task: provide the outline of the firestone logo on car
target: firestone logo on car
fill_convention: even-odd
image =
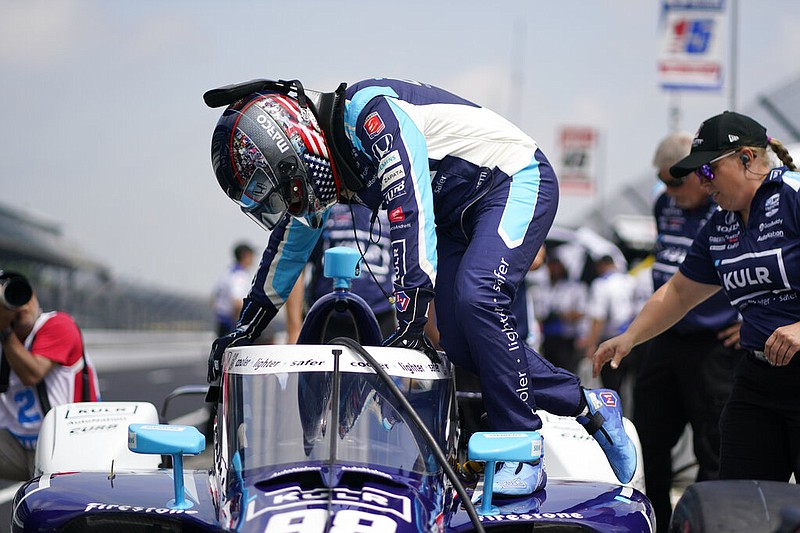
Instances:
[[[135,513],[152,513],[162,515],[188,514],[190,515],[199,513],[197,510],[174,509],[162,507],[149,507],[129,505],[110,504],[95,502],[90,502],[85,507],[84,512],[101,511],[115,511]]]

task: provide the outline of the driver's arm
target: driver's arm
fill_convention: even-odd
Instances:
[[[388,94],[376,96],[368,90],[362,99],[357,92],[352,98],[345,120],[354,124],[352,141],[372,163],[376,171],[376,187],[380,187],[383,205],[388,212],[394,270],[395,305],[398,327],[394,333],[384,340],[384,345],[419,349],[434,359],[439,358],[424,334],[429,302],[433,299],[437,268],[437,241],[427,139],[420,127],[399,104],[399,100]]]
[[[323,229],[311,229],[295,219],[287,216],[271,231],[268,245],[264,252],[249,295],[244,301],[244,305],[234,330],[213,342],[208,361],[208,370],[207,379],[209,383],[216,382],[221,375],[223,354],[228,347],[250,344],[254,342],[272,320],[288,298],[298,278],[310,256]],[[215,401],[218,390],[214,392],[210,391],[206,401]]]
[[[303,310],[305,294],[304,273],[302,272],[285,303],[286,315],[287,344],[296,344],[302,327],[303,317]]]
[[[287,220],[283,221],[272,230],[267,247],[264,251],[249,294],[248,299],[263,307],[274,311],[273,316],[284,305],[309,259],[322,233],[322,227],[314,230],[290,216]],[[322,226],[327,218],[326,212]]]

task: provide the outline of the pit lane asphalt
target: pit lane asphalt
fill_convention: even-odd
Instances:
[[[102,401],[150,401],[160,411],[164,400],[169,393],[179,386],[206,383],[206,363],[210,347],[214,337],[212,332],[164,332],[100,331],[84,330],[87,353],[94,363],[98,373]],[[11,502],[17,488],[22,484],[0,480],[0,533],[10,532]],[[189,414],[203,407],[202,397],[191,397],[171,403],[166,416],[170,420]]]

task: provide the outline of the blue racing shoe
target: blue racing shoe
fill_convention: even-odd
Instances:
[[[636,448],[624,429],[621,402],[617,393],[610,389],[582,389],[589,409],[588,416],[578,416],[577,421],[582,424],[589,434],[595,438],[606,455],[611,467],[617,478],[622,483],[629,483],[633,477],[637,466]]]
[[[542,458],[535,463],[521,462],[510,462],[498,463],[496,467],[497,470],[494,477],[493,492],[496,495],[515,496],[526,496],[541,489],[545,486],[547,478]]]

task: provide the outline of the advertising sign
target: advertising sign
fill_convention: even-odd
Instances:
[[[586,126],[565,126],[560,129],[559,135],[560,157],[560,164],[555,169],[557,173],[560,187],[563,192],[568,192],[592,194],[595,192],[595,184],[597,168],[597,148],[598,134],[594,128]]]
[[[660,85],[666,89],[718,90],[722,87],[724,76],[724,58],[726,34],[724,0],[662,0],[661,39],[658,62],[658,73]]]

